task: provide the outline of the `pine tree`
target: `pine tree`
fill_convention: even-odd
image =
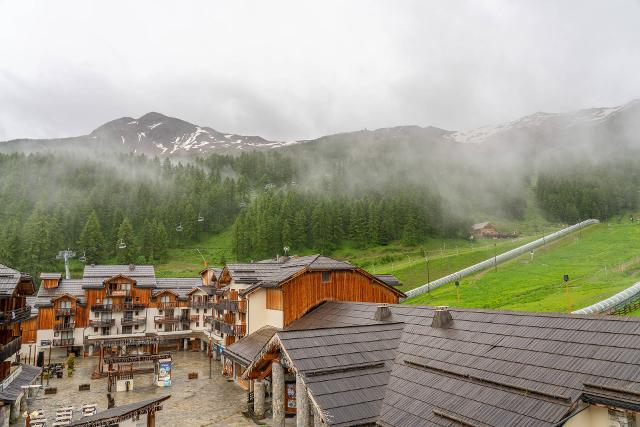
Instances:
[[[79,248],[84,254],[86,257],[87,263],[97,263],[102,259],[104,246],[104,238],[98,217],[95,211],[92,211],[88,218],[82,231],[78,242]]]

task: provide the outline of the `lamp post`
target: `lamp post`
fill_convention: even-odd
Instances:
[[[427,289],[429,295],[430,293],[430,278],[429,259],[426,251],[425,249],[424,253],[426,265],[427,279]]]

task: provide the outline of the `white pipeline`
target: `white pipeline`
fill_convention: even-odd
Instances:
[[[486,260],[421,286],[405,292],[408,298],[416,296],[457,280],[464,277],[492,267],[497,264],[507,261],[529,252],[559,238],[563,237],[571,233],[579,230],[586,226],[599,223],[597,219],[589,219],[547,235],[539,239]]]

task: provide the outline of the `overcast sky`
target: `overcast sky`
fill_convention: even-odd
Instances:
[[[50,1],[0,0],[0,140],[22,137],[55,137],[85,134],[106,121],[123,116],[137,117],[151,110],[224,131],[265,136],[272,139],[301,139],[342,131],[410,124],[460,130],[505,121],[538,111],[556,112],[595,106],[620,105],[640,96],[640,0],[424,1],[341,1],[155,1]]]

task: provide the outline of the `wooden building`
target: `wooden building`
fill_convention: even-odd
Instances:
[[[28,328],[23,329],[23,359],[27,353],[33,353],[50,350],[59,356],[71,352],[93,354],[94,342],[108,338],[144,336],[154,333],[161,338],[161,348],[166,349],[188,348],[203,349],[208,339],[204,334],[206,317],[211,315],[212,305],[211,297],[215,291],[214,285],[221,270],[209,268],[204,270],[201,277],[187,278],[156,278],[153,266],[145,265],[86,265],[82,279],[64,279],[59,273],[41,273],[42,284],[34,301],[38,315],[29,320]]]
[[[19,354],[22,343],[22,323],[29,320],[31,316],[31,308],[27,302],[27,297],[33,295],[35,289],[33,279],[28,275],[0,264],[0,414],[1,426],[8,426],[10,420],[16,421],[20,414],[20,406],[23,395],[22,386],[31,384],[40,373],[40,369],[29,366],[24,366],[19,363]]]
[[[212,320],[214,333],[212,337],[218,342],[220,347],[230,349],[225,355],[225,373],[237,380],[246,366],[246,361],[236,357],[233,344],[246,335],[250,335],[268,326],[278,329],[284,328],[324,301],[345,301],[368,302],[395,304],[405,295],[394,286],[401,284],[392,276],[373,276],[364,270],[344,261],[340,261],[321,255],[300,257],[289,257],[246,264],[227,264],[220,275],[218,285],[221,296],[214,305],[216,313]],[[254,342],[253,349],[259,349],[261,342]],[[270,338],[265,335],[262,340]]]
[[[337,426],[375,425],[392,427],[435,426],[534,426],[599,427],[640,425],[640,318],[501,311],[361,303],[327,302],[275,334],[263,347],[243,374],[243,380],[254,381],[254,411],[258,417],[265,415],[264,393],[267,384],[271,384],[273,427],[283,427],[285,412],[296,412],[298,426],[324,425]]]

